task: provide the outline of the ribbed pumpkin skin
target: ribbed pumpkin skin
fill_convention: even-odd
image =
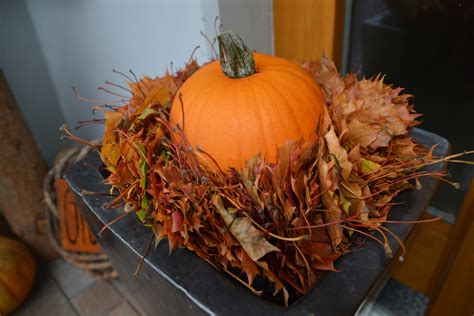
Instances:
[[[201,68],[183,84],[173,102],[170,117],[171,126],[178,124],[183,128],[182,109],[184,109],[184,133],[193,148],[198,146],[212,156],[224,171],[229,167],[241,168],[246,161],[260,152],[268,162],[276,162],[277,148],[283,145],[289,140],[314,137],[319,117],[324,111],[324,98],[319,87],[307,72],[298,65],[284,59],[262,54],[254,53],[257,73],[244,78],[236,79],[227,78],[220,68],[219,61],[213,62]]]
[[[16,309],[27,296],[34,282],[35,272],[35,263],[32,256],[24,245],[17,241],[6,237],[0,237],[0,315],[5,315],[10,313]]]

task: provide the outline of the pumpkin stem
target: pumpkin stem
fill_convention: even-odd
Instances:
[[[255,61],[251,51],[240,37],[232,30],[228,30],[218,34],[217,38],[219,45],[219,57],[221,69],[228,78],[243,78],[252,75],[256,73],[255,65]]]

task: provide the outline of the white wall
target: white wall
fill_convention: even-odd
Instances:
[[[122,78],[111,71],[115,69],[127,72],[130,68],[139,76],[145,75],[154,76],[163,74],[171,60],[175,66],[182,66],[198,44],[202,47],[194,54],[201,63],[212,57],[210,47],[199,31],[203,31],[212,38],[214,34],[214,17],[219,15],[225,27],[231,27],[237,30],[253,49],[268,53],[272,52],[271,0],[77,0],[73,1],[55,0],[1,0],[0,5],[0,68],[6,69],[7,77],[24,115],[45,157],[50,161],[61,145],[58,136],[58,128],[64,121],[73,128],[78,121],[92,118],[90,104],[76,99],[70,87],[75,86],[83,97],[111,100],[115,98],[96,89],[107,80],[122,82]],[[77,132],[79,136],[91,139],[101,136],[101,127],[83,128]],[[36,91],[34,80],[38,81],[42,91]],[[25,49],[17,53],[18,48]],[[11,42],[15,45],[4,45]]]
[[[177,67],[183,65],[188,59],[193,49],[199,44],[202,48],[194,55],[201,61],[207,60],[209,53],[205,40],[198,32],[203,29],[201,0],[178,1],[179,5],[174,1],[139,1],[133,0],[111,1],[101,1],[85,0],[77,1],[51,0],[47,1],[27,0],[28,5],[53,82],[56,91],[67,122],[71,126],[75,126],[77,121],[91,118],[90,106],[74,98],[71,87],[75,86],[80,92],[82,96],[110,100],[117,99],[96,89],[107,80],[122,82],[122,78],[112,73],[112,68],[126,72],[131,69],[139,76],[145,75],[152,76],[163,73],[172,60]],[[85,128],[78,132],[83,137],[99,137],[101,129]]]

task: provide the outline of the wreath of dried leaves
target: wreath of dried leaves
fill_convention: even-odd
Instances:
[[[282,295],[286,305],[291,293],[298,297],[309,291],[325,271],[335,271],[334,261],[349,251],[352,235],[358,233],[375,239],[367,230],[379,231],[384,238],[377,241],[391,254],[386,235],[391,233],[381,224],[386,221],[393,199],[400,191],[420,185],[418,178],[425,176],[444,177],[446,172],[421,171],[420,167],[458,157],[434,158],[431,152],[415,142],[408,134],[408,130],[419,123],[410,101],[410,94],[401,94],[402,90],[383,83],[383,76],[359,80],[355,74],[340,77],[333,63],[325,58],[303,64],[322,88],[327,101],[327,112],[315,128],[319,139],[315,142],[291,141],[278,150],[278,163],[266,163],[259,155],[248,161],[243,169],[223,172],[217,164],[212,168],[200,163],[201,157],[209,155],[200,148],[191,148],[179,126],[170,126],[168,119],[170,106],[179,88],[200,66],[192,59],[182,70],[153,79],[146,77],[134,80],[122,73],[128,81],[129,89],[110,82],[108,84],[128,91],[132,94],[124,106],[96,106],[105,111],[105,130],[100,155],[110,174],[106,181],[121,193],[111,204],[111,208],[124,200],[126,212],[135,212],[139,219],[154,231],[155,245],[166,237],[170,250],[182,246],[192,251],[215,268],[230,275],[257,295],[262,295],[262,289],[255,285],[256,278],[267,280],[273,285],[274,295]],[[171,141],[170,133],[181,134],[181,143],[177,144]],[[80,141],[71,134],[66,130],[70,137]]]

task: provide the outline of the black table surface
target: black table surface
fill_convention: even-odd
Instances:
[[[170,253],[166,239],[162,241],[155,250],[150,251],[138,275],[133,277],[134,270],[151,238],[151,230],[144,227],[134,214],[115,223],[98,239],[121,278],[145,311],[150,314],[209,314],[232,315],[352,315],[367,309],[387,280],[390,265],[396,257],[390,258],[386,256],[382,246],[368,238],[361,247],[337,260],[335,265],[339,272],[327,272],[309,293],[288,308],[282,307],[252,294],[249,290],[216,270],[193,253],[185,249],[176,249]],[[110,186],[103,184],[104,178],[97,168],[102,165],[98,155],[94,152],[70,168],[66,173],[65,177],[81,204],[84,217],[95,233],[105,224],[124,213],[120,210],[106,210],[103,206],[112,200],[112,197],[82,194],[83,190],[95,192],[109,192]],[[409,221],[418,219],[429,203],[438,185],[438,180],[424,176],[420,181],[423,189],[406,191],[400,194],[397,201],[402,203],[393,207],[389,216],[390,220]],[[434,153],[438,156],[444,156],[450,151],[448,140],[420,129],[413,129],[411,133],[416,140],[427,147],[439,144]],[[385,224],[388,228],[403,240],[407,237],[414,224]],[[436,164],[428,167],[432,171],[446,168],[445,164]],[[396,254],[400,246],[390,237],[390,245]]]

